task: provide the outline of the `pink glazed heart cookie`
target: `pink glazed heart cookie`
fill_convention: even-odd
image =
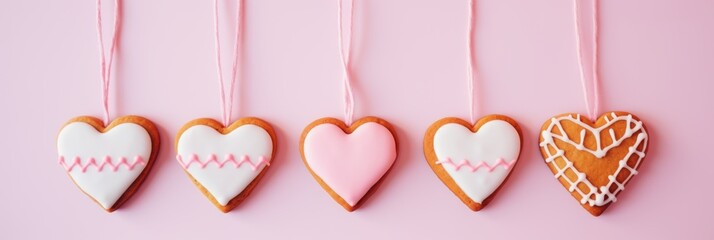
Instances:
[[[375,117],[365,117],[348,126],[343,122],[334,118],[324,118],[316,120],[306,127],[301,137],[300,144],[300,149],[303,160],[309,171],[318,182],[329,194],[332,198],[350,212],[356,209],[377,189],[383,178],[389,172],[397,157],[397,143],[393,127],[385,120]]]
[[[246,117],[238,120],[226,128],[218,121],[208,118],[196,119],[184,125],[177,135],[175,144],[177,151],[177,160],[192,181],[209,200],[220,210],[225,213],[230,211],[246,199],[268,169],[276,150],[276,139],[274,131],[270,124],[258,118]]]
[[[108,212],[113,212],[132,196],[142,183],[151,169],[159,151],[160,142],[159,133],[154,124],[147,119],[137,116],[126,116],[118,118],[105,127],[102,121],[93,117],[84,116],[72,119],[64,125],[57,137],[57,145],[60,165],[64,167],[72,181],[87,195]]]
[[[490,115],[482,118],[473,125],[459,118],[448,117],[435,122],[428,129],[424,138],[424,153],[427,161],[432,169],[441,180],[457,197],[473,211],[478,211],[488,204],[510,175],[518,160],[522,144],[521,131],[517,123],[511,118],[501,115]]]

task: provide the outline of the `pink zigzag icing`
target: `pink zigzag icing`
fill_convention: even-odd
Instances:
[[[222,162],[218,162],[216,154],[210,154],[208,160],[209,161],[202,162],[196,154],[192,154],[189,161],[185,163],[181,155],[177,155],[177,159],[184,169],[188,169],[193,163],[199,164],[202,169],[206,167],[209,163],[214,163],[220,167],[218,168],[222,168],[229,163],[233,163],[237,169],[244,163],[248,163],[251,167],[253,171],[256,171],[261,164],[265,164],[266,166],[270,166],[270,164],[264,156],[261,156],[257,164],[251,161],[248,155],[243,155],[240,161],[236,161],[233,154],[227,154]]]
[[[118,163],[114,164],[110,156],[105,156],[104,160],[99,165],[94,157],[90,157],[88,162],[84,165],[82,165],[80,156],[75,157],[73,161],[70,165],[67,165],[64,156],[59,156],[59,164],[63,166],[67,170],[65,171],[71,172],[75,167],[79,167],[84,174],[89,167],[93,166],[101,172],[107,165],[111,167],[112,171],[117,172],[120,166],[124,165],[130,171],[132,170],[139,164],[145,165],[146,163],[141,156],[136,156],[134,162],[130,164],[125,157],[120,157]]]
[[[463,166],[469,168],[471,172],[476,172],[479,168],[484,167],[489,171],[487,172],[493,172],[498,166],[502,166],[506,170],[510,168],[514,165],[516,161],[515,159],[507,163],[503,158],[499,158],[495,165],[491,166],[487,163],[483,161],[480,162],[475,166],[470,163],[467,159],[462,160],[459,164],[454,163],[451,158],[446,158],[446,160],[438,161],[437,164],[447,164],[451,165],[455,167],[456,171],[460,170]]]

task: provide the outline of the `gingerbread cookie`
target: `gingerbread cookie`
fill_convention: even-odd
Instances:
[[[160,144],[159,132],[150,120],[137,116],[126,116],[118,118],[105,127],[102,121],[94,117],[84,116],[72,119],[63,126],[58,135],[57,141],[59,164],[63,166],[74,183],[87,195],[108,212],[113,212],[129,199],[142,183],[150,171],[157,156]]]
[[[490,115],[482,118],[473,125],[461,119],[452,117],[444,118],[432,124],[428,129],[424,138],[424,153],[428,164],[445,185],[465,204],[473,211],[479,211],[490,202],[506,180],[517,163],[521,148],[522,141],[520,128],[516,122],[510,118],[502,115]]]
[[[539,139],[542,156],[555,177],[588,212],[595,216],[599,216],[612,203],[617,201],[617,195],[623,191],[640,166],[647,152],[648,136],[645,126],[639,118],[627,112],[609,112],[602,115],[593,123],[577,114],[564,114],[553,117],[543,125]]]
[[[335,118],[324,118],[316,120],[307,126],[302,134],[300,142],[300,150],[303,161],[311,174],[331,197],[348,211],[352,212],[360,206],[379,186],[384,176],[388,174],[397,157],[397,143],[393,127],[385,120],[375,117],[366,117],[356,121],[350,126]]]
[[[178,161],[192,181],[209,200],[222,212],[229,212],[247,197],[263,176],[270,165],[277,149],[275,133],[272,127],[266,122],[257,118],[248,117],[240,119],[229,126],[225,127],[217,121],[209,118],[196,119],[184,125],[177,135],[175,145],[178,153],[176,157]]]

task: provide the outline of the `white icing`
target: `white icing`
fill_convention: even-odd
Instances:
[[[608,203],[617,201],[616,195],[620,192],[624,190],[624,186],[633,176],[637,174],[636,170],[645,155],[645,151],[647,146],[648,136],[643,127],[643,123],[632,118],[632,114],[618,116],[612,111],[611,119],[605,116],[606,123],[598,128],[594,128],[582,122],[579,114],[575,119],[570,115],[551,119],[551,123],[546,130],[541,132],[543,140],[539,145],[547,153],[546,163],[551,164],[557,171],[555,175],[556,179],[561,177],[571,185],[567,188],[570,192],[577,191],[581,198],[581,204],[587,203],[591,206],[603,206]],[[599,188],[595,187],[587,178],[586,174],[581,172],[574,167],[573,162],[566,157],[563,150],[559,149],[555,143],[555,139],[559,140],[574,146],[579,150],[587,152],[598,158],[604,157],[610,149],[617,147],[626,139],[630,138],[637,132],[635,144],[628,148],[628,153],[619,161],[617,170],[613,174],[608,176],[609,181],[606,185]],[[619,139],[612,128],[608,129],[609,136],[613,142],[609,145],[602,148],[600,133],[618,121],[626,121],[626,127],[625,131]],[[568,121],[574,123],[583,128],[580,134],[579,142],[577,143],[570,139],[560,124],[561,121]],[[586,131],[590,131],[594,136],[596,143],[596,149],[589,149],[584,147],[585,135]],[[622,183],[618,182],[616,178],[623,169],[627,169],[630,174]],[[629,166],[627,162],[633,154],[637,154],[637,160],[634,166]],[[573,171],[578,178],[574,180],[568,178],[564,173],[568,170]],[[561,169],[556,163],[556,158],[562,158],[565,164]],[[590,190],[586,193],[576,186],[582,183]],[[562,135],[552,134],[553,128],[557,128]],[[616,188],[612,193],[609,189],[615,184]],[[548,147],[555,149],[556,153],[551,153]],[[642,151],[638,150],[642,145]]]
[[[123,123],[116,126],[105,133],[98,132],[93,126],[83,122],[75,122],[67,125],[60,131],[57,143],[59,156],[64,158],[69,166],[78,156],[82,165],[89,164],[90,158],[94,158],[98,164],[108,156],[117,164],[121,158],[125,158],[132,164],[138,155],[148,163],[152,149],[151,138],[148,132],[138,124],[132,123]],[[115,172],[108,166],[102,169],[95,167],[87,167],[84,173],[80,167],[72,168],[68,173],[81,190],[90,196],[106,209],[111,208],[145,168],[146,164],[136,164],[132,170],[123,166],[117,167]]]
[[[501,185],[512,169],[503,164],[501,160],[510,163],[515,163],[520,153],[520,137],[517,130],[510,123],[500,120],[492,120],[481,126],[477,132],[473,133],[467,128],[459,124],[451,123],[441,126],[434,135],[434,150],[437,157],[446,171],[460,188],[471,200],[480,203],[489,196]],[[448,158],[457,164],[465,162],[475,167],[482,163],[492,167],[492,172],[486,167],[481,167],[472,172],[468,167],[458,167],[452,164],[443,164]]]
[[[199,157],[202,163],[208,161],[211,154],[216,155],[219,162],[223,162],[228,154],[232,154],[236,161],[241,161],[245,155],[252,164],[247,163],[239,165],[228,163],[221,167],[215,162],[206,164],[204,169],[200,164],[191,164],[185,169],[197,181],[223,206],[227,205],[229,201],[241,193],[258,175],[267,164],[258,162],[262,156],[269,162],[272,158],[273,144],[270,134],[264,129],[259,126],[251,124],[247,124],[239,127],[224,136],[213,128],[203,125],[196,125],[186,130],[179,138],[177,149],[178,155],[182,157],[184,163],[188,164],[193,153]],[[252,168],[253,164],[256,168]]]

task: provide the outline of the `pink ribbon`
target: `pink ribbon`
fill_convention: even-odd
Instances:
[[[119,0],[114,0],[114,23],[113,36],[111,42],[109,53],[109,58],[107,63],[104,45],[104,39],[102,31],[102,19],[101,0],[97,0],[97,26],[98,40],[100,51],[100,71],[102,83],[102,100],[104,119],[105,125],[109,124],[109,105],[108,101],[111,71],[112,68],[117,38],[117,31],[120,25],[119,16]]]
[[[587,79],[586,75],[585,50],[583,46],[583,33],[580,17],[581,12],[580,0],[575,0],[575,6],[574,11],[575,19],[576,35],[578,54],[580,77],[584,94],[584,98],[588,115],[591,120],[595,120],[599,114],[599,93],[598,54],[598,0],[590,0],[592,3],[592,37],[591,41],[592,47],[590,71],[591,75],[590,78],[592,90],[592,99],[589,95]]]
[[[229,93],[226,95],[225,90],[222,65],[221,60],[221,53],[219,29],[219,22],[218,17],[219,5],[218,0],[214,0],[214,27],[215,45],[217,68],[217,72],[219,84],[220,99],[221,103],[222,119],[224,126],[228,126],[230,122],[233,108],[233,98],[236,82],[239,63],[239,50],[241,39],[240,39],[242,11],[241,7],[242,3],[242,0],[237,0],[236,26],[232,68],[231,75],[231,81],[229,87]]]
[[[345,121],[348,126],[352,124],[354,108],[354,98],[351,85],[350,60],[351,44],[353,26],[352,22],[354,13],[354,0],[347,0],[349,3],[349,22],[347,23],[348,27],[343,30],[343,0],[338,0],[338,43],[339,45],[341,62],[343,66],[343,88],[344,98],[343,100],[345,108],[344,112],[345,116]]]
[[[475,39],[474,41],[475,28],[474,24],[475,6],[475,0],[469,0],[468,17],[469,22],[468,27],[467,34],[468,32],[467,41],[467,49],[469,53],[467,59],[468,66],[467,71],[467,82],[469,98],[469,105],[470,117],[471,123],[475,123],[476,119],[475,92],[475,82],[478,81],[478,74],[476,69],[474,49]]]

